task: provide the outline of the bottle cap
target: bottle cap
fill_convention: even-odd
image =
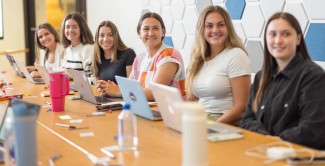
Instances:
[[[129,110],[130,108],[130,104],[129,103],[125,103],[123,106],[123,110]]]

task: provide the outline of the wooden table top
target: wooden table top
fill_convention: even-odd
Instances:
[[[24,100],[42,105],[38,120],[37,134],[38,150],[38,158],[40,162],[47,164],[49,158],[57,153],[63,156],[54,163],[58,165],[93,165],[86,155],[66,141],[67,140],[98,157],[106,156],[100,151],[100,148],[117,144],[113,137],[117,135],[117,117],[120,111],[114,111],[103,116],[99,117],[87,117],[86,115],[96,111],[95,105],[82,100],[71,100],[66,97],[65,102],[65,112],[47,112],[50,107],[44,101],[50,101],[50,97],[39,96],[45,85],[34,85],[26,80],[14,75],[12,71],[4,74],[0,74],[0,78],[13,84],[9,87],[14,89],[5,90],[9,93],[24,93]],[[117,157],[110,162],[112,164],[119,164],[127,166],[159,165],[181,165],[182,159],[181,134],[173,130],[166,127],[162,121],[155,122],[137,116],[138,134],[139,144],[138,151],[133,151],[113,152]],[[265,160],[246,156],[244,152],[251,148],[264,144],[279,141],[278,139],[245,130],[243,130],[244,137],[243,139],[220,142],[213,142],[207,141],[208,145],[208,155],[209,165],[218,166],[235,166],[239,165],[243,166],[262,165]],[[72,130],[62,127],[56,126],[55,123],[61,123],[79,126],[89,126],[90,129]],[[83,119],[82,124],[70,124],[68,120],[63,120],[58,117],[62,115],[68,115],[75,119]],[[80,133],[86,132],[91,132],[95,135],[91,137],[80,137]],[[0,101],[0,111],[4,110],[7,103],[6,101]],[[286,165],[285,161],[277,161],[270,165]],[[298,145],[292,145],[296,148],[305,148]]]

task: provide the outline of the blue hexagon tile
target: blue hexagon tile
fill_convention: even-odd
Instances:
[[[242,17],[246,3],[245,0],[227,0],[226,3],[226,8],[228,12],[232,19],[236,20],[240,20]]]
[[[325,61],[325,23],[311,23],[309,26],[309,27],[306,34],[306,42],[308,49],[309,53],[310,53],[313,60],[320,61]]]
[[[173,41],[171,36],[165,36],[163,40],[163,43],[171,47],[174,47]]]

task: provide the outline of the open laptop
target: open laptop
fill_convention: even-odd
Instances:
[[[35,64],[37,63],[34,64],[40,74],[44,81],[47,86],[51,85],[50,84],[49,74],[46,68],[43,66],[39,64]],[[69,85],[70,90],[73,91],[77,91],[76,86],[75,88],[75,83],[70,82]]]
[[[19,68],[24,74],[27,80],[35,84],[44,84],[44,80],[41,78],[32,78],[27,70],[27,69],[23,63],[20,59],[15,59],[16,62]]]
[[[103,104],[115,101],[122,101],[122,99],[120,98],[110,98],[102,96],[95,96],[92,89],[87,77],[84,71],[80,71],[71,69],[69,69],[70,72],[74,81],[76,89],[77,89],[81,98],[82,99],[91,103],[101,105],[99,104]]]
[[[3,163],[4,161],[4,142],[6,135],[7,125],[12,123],[13,111],[13,106],[17,104],[17,108],[21,108],[25,110],[22,111],[26,112],[26,108],[28,108],[28,111],[31,111],[27,114],[31,113],[37,115],[38,115],[40,107],[39,105],[31,103],[16,99],[13,99],[9,100],[9,103],[6,109],[0,113],[0,149],[0,163]]]
[[[7,58],[15,73],[17,75],[23,78],[25,78],[25,76],[23,72],[22,73],[18,66],[13,56],[9,54],[6,54],[6,58]]]
[[[151,110],[144,92],[141,85],[140,84],[137,80],[127,78],[119,76],[115,76],[117,82],[121,92],[123,99],[125,103],[130,103],[132,113],[151,120],[162,120],[162,118],[160,112],[153,110]]]
[[[160,84],[154,83],[150,83],[150,87],[162,116],[164,122],[166,126],[175,130],[181,132],[181,122],[182,110],[177,109],[175,105],[175,103],[179,103],[184,102],[182,97],[178,89],[176,88]],[[207,126],[208,130],[208,139],[212,141],[218,141],[234,139],[242,138],[243,136],[240,130],[235,128],[230,127],[219,123],[213,123],[215,124],[210,124]]]
[[[49,82],[50,82],[49,78],[49,74],[46,68],[43,66],[39,64],[34,63],[36,64],[34,64],[41,76],[44,81],[44,84],[45,82],[46,86],[49,86]]]

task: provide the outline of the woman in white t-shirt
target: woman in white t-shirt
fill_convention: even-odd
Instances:
[[[208,115],[208,120],[211,120],[225,123],[234,124],[240,120],[245,109],[245,107],[249,94],[250,82],[250,63],[245,49],[239,38],[236,34],[229,15],[226,10],[219,6],[207,6],[201,13],[198,20],[195,37],[196,37],[191,56],[191,60],[187,71],[185,84],[188,100],[197,100],[205,106],[205,110]]]
[[[59,36],[51,24],[47,23],[43,23],[37,27],[37,29],[35,32],[35,39],[36,45],[35,62],[36,64],[40,64],[47,68],[48,69],[62,66],[63,56],[63,48],[61,44],[60,45],[60,40]],[[40,78],[41,76],[40,74],[34,66],[30,66],[26,68],[30,73],[31,77],[36,78]]]
[[[91,63],[94,52],[94,41],[93,36],[84,17],[78,13],[70,13],[64,19],[62,24],[61,33],[62,43],[65,49],[65,61],[64,59],[66,69],[71,69],[85,71],[86,75],[89,76],[91,75]]]

